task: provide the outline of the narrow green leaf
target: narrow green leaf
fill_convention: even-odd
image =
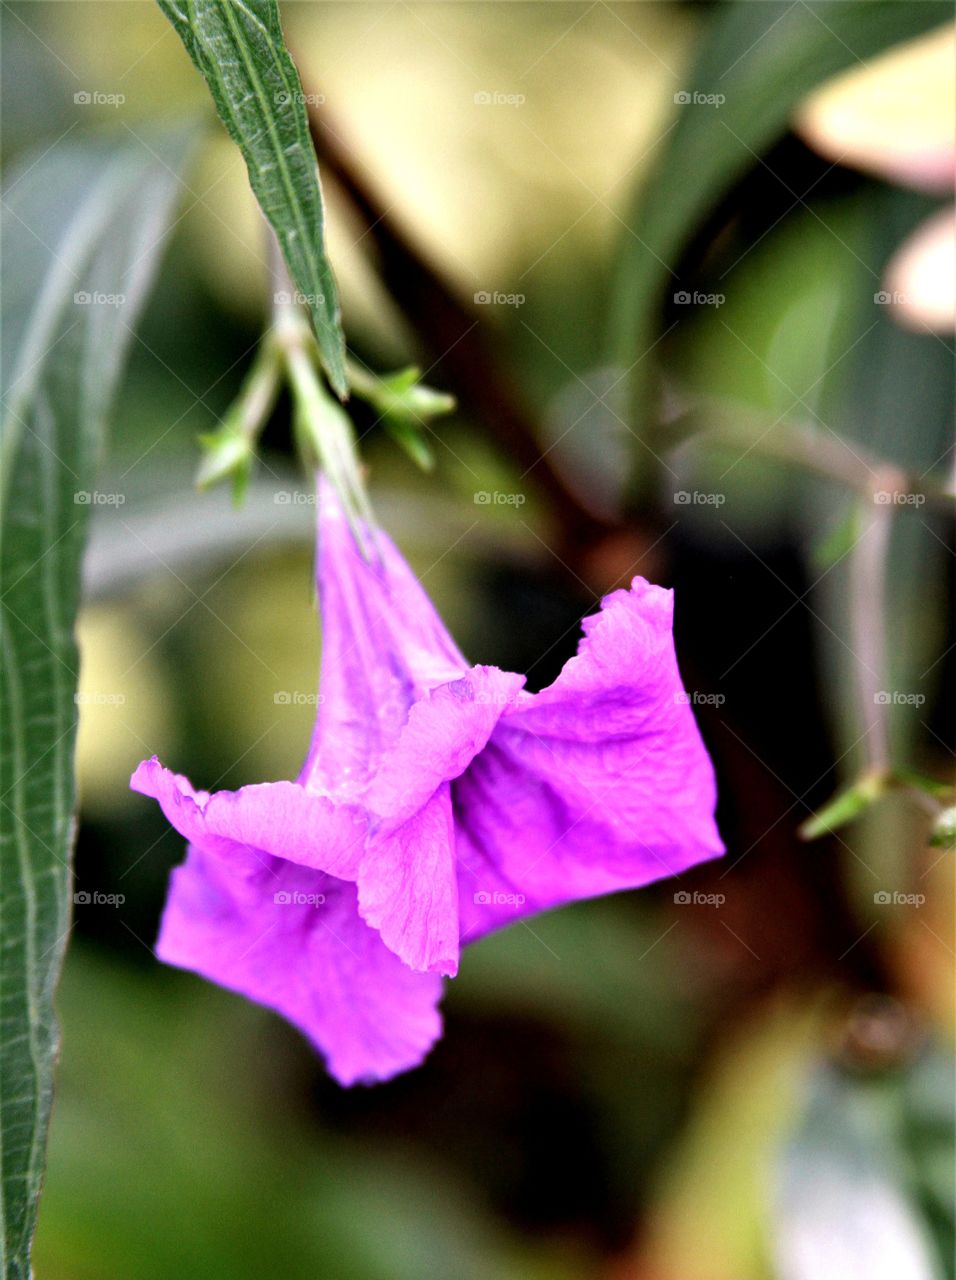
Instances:
[[[805,821],[799,828],[799,835],[806,840],[813,840],[841,828],[857,818],[887,791],[893,780],[889,773],[868,773],[834,796],[825,806]]]
[[[232,479],[234,500],[237,505],[242,502],[251,477],[258,438],[270,417],[281,384],[282,358],[278,345],[270,333],[266,335],[236,399],[215,431],[201,435],[199,441],[203,454],[196,478],[197,486],[205,491],[228,477]]]
[[[718,9],[698,59],[675,97],[676,119],[651,180],[642,187],[627,226],[617,270],[611,334],[614,362],[630,370],[639,427],[646,423],[653,380],[653,361],[643,358],[659,338],[663,301],[685,250],[731,189],[785,133],[798,103],[813,88],[831,76],[870,57],[886,47],[946,21],[944,7],[933,0],[805,0],[736,1]]]
[[[63,142],[15,171],[6,187],[3,214],[5,333],[3,368],[3,482],[0,558],[0,945],[0,1030],[4,1052],[0,1089],[0,1244],[8,1280],[26,1280],[43,1167],[58,1035],[52,1000],[70,926],[71,856],[74,822],[73,756],[76,722],[77,651],[73,634],[87,516],[96,501],[94,467],[102,430],[140,305],[149,284],[177,186],[176,171],[186,156],[186,138],[152,138],[150,145]]]
[[[435,465],[435,455],[424,435],[417,426],[397,419],[385,417],[385,426],[395,441],[406,453],[417,466],[424,471],[429,472],[433,470]]]
[[[456,405],[455,398],[447,393],[436,390],[420,382],[420,370],[413,366],[379,377],[352,360],[348,362],[348,374],[352,391],[378,411],[387,430],[418,466],[427,471],[434,469],[435,457],[424,433],[429,419],[452,412]]]
[[[910,787],[922,792],[936,800],[941,800],[954,792],[954,784],[950,782],[943,782],[917,771],[910,769],[896,769],[893,776],[899,785]]]
[[[839,792],[821,809],[805,821],[798,830],[802,839],[811,840],[832,832],[854,820],[889,791],[904,788],[915,789],[937,801],[952,794],[953,787],[912,770],[894,768],[865,773],[852,784]],[[946,846],[951,838],[954,808],[942,811],[930,840],[930,844]]]
[[[331,383],[341,399],[346,398],[345,350],[335,281],[325,253],[323,200],[301,83],[283,37],[276,0],[158,0],[207,83],[220,118],[244,155],[251,186],[279,241],[288,269],[312,316],[322,362]]]

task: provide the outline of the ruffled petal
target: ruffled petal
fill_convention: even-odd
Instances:
[[[359,909],[363,919],[380,932],[383,942],[414,970],[456,975],[459,955],[458,893],[455,866],[455,840],[449,784],[445,783],[405,822],[396,829],[372,836],[359,879]]]
[[[501,718],[487,747],[454,785],[462,942],[469,941],[516,918],[577,899],[642,885],[724,852],[713,816],[716,796],[713,772],[679,676],[671,634],[672,594],[637,578],[629,591],[617,591],[603,600],[601,613],[585,620],[582,644],[554,683],[539,694],[522,696]]]
[[[602,599],[600,611],[583,619],[577,655],[568,661],[554,683],[536,694],[527,694],[506,712],[510,723],[529,733],[570,741],[598,743],[616,738],[668,733],[675,722],[694,723],[688,711],[673,646],[673,593],[635,576],[629,590],[617,590]]]
[[[484,746],[505,709],[514,703],[525,678],[490,667],[476,667],[463,677],[433,690],[412,707],[395,747],[386,755],[364,799],[374,819],[373,833],[359,875],[359,905],[364,919],[379,930],[386,944],[414,969],[435,971],[451,976],[457,972],[459,953],[458,905],[454,853],[454,831],[448,782],[461,774]]]
[[[419,582],[386,533],[364,529],[365,553],[358,545],[331,485],[324,481],[319,486],[318,588],[322,623],[321,700],[312,743],[300,780],[339,799],[357,797],[374,773],[383,752],[395,742],[414,699],[432,687],[460,678],[469,668]]]
[[[395,744],[384,758],[363,800],[386,829],[400,826],[420,808],[442,783],[458,777],[486,744],[500,717],[513,705],[525,682],[525,677],[488,666],[476,666],[460,678],[433,689],[413,705]]]
[[[157,799],[167,819],[187,840],[221,856],[231,857],[236,851],[249,848],[345,879],[357,878],[367,829],[366,813],[358,807],[337,806],[325,797],[310,792],[298,784],[284,781],[249,785],[236,791],[196,792],[185,777],[170,772],[154,757],[140,764],[130,780],[132,789]]]
[[[174,871],[156,951],[163,961],[192,971],[279,1012],[306,1034],[325,1057],[330,1073],[343,1085],[381,1081],[420,1064],[441,1033],[439,976],[410,971],[359,917],[354,885],[248,850],[228,863],[192,845],[185,863]]]

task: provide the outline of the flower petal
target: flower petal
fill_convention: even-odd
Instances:
[[[131,779],[131,788],[158,800],[167,818],[187,840],[221,856],[233,856],[237,850],[250,848],[346,879],[357,878],[367,829],[365,813],[356,807],[339,806],[295,783],[284,781],[250,785],[236,791],[196,792],[185,777],[170,772],[154,757],[140,764]]]
[[[359,875],[359,904],[364,919],[379,930],[384,941],[412,968],[453,975],[457,972],[459,951],[458,905],[454,855],[454,830],[448,781],[459,776],[484,746],[505,709],[513,703],[524,682],[523,677],[488,667],[476,667],[463,677],[433,690],[412,707],[395,747],[385,756],[364,800],[375,825]]]
[[[391,829],[408,820],[443,783],[459,776],[486,744],[502,714],[513,705],[525,682],[524,677],[489,666],[476,666],[460,678],[433,689],[414,704],[393,748],[386,754],[364,798],[365,805]]]
[[[636,578],[630,591],[617,591],[603,600],[601,613],[584,622],[585,638],[556,681],[541,693],[522,696],[503,716],[484,751],[454,785],[462,942],[522,916],[579,898],[640,886],[724,851],[713,818],[715,787],[712,769],[679,677],[671,634],[672,594]]]
[[[444,783],[416,813],[396,829],[372,836],[359,879],[359,910],[366,923],[378,930],[384,943],[412,969],[454,976],[458,970],[459,944],[458,893],[455,868],[455,840],[449,784]]]
[[[365,530],[369,559],[363,555],[331,486],[323,480],[319,488],[319,540],[318,581],[322,624],[321,701],[311,748],[299,780],[338,798],[351,799],[358,795],[374,772],[381,754],[395,742],[414,699],[429,688],[457,679],[468,667],[418,580],[385,533]]]
[[[411,972],[358,916],[354,885],[275,859],[264,860],[250,851],[229,864],[192,845],[185,863],[174,871],[157,947],[157,955],[167,963],[186,968],[283,1014],[310,1038],[326,1058],[329,1071],[343,1085],[384,1080],[419,1064],[441,1034],[439,976]]]

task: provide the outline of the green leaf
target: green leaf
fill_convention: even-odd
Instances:
[[[420,429],[415,425],[392,418],[385,418],[385,426],[395,441],[422,471],[431,472],[435,465],[435,454]]]
[[[371,405],[380,415],[385,426],[396,441],[423,470],[433,470],[435,458],[423,431],[430,418],[452,412],[456,405],[455,397],[419,382],[420,370],[414,366],[386,375],[378,376],[353,361],[348,362],[348,375],[352,391]]]
[[[893,776],[900,785],[914,788],[935,799],[940,800],[950,795],[954,789],[952,783],[942,782],[937,779],[911,769],[896,769]]]
[[[284,41],[276,0],[158,0],[209,86],[218,114],[244,156],[252,189],[276,234],[292,279],[311,312],[323,366],[340,399],[346,398],[345,347],[335,282],[325,251],[323,203],[301,81]]]
[[[805,821],[799,829],[799,835],[806,840],[816,839],[850,823],[891,790],[914,789],[937,800],[950,794],[953,787],[912,770],[890,768],[866,772],[852,784],[838,793],[820,810]],[[946,847],[948,841],[953,839],[953,815],[956,810],[949,809],[940,814],[929,843]]]
[[[800,4],[784,0],[738,0],[719,9],[696,63],[685,79],[681,92],[692,100],[676,103],[677,116],[653,176],[642,189],[628,222],[615,277],[612,338],[615,362],[630,370],[639,429],[647,419],[653,382],[653,361],[643,358],[658,340],[664,297],[686,249],[733,187],[785,133],[798,101],[824,80],[895,43],[942,23],[947,18],[941,5],[930,0],[907,0],[906,4],[884,0],[800,0]]]
[[[266,335],[236,399],[215,431],[201,435],[198,440],[204,453],[196,477],[197,486],[204,491],[227,478],[232,478],[234,502],[238,505],[244,498],[252,473],[257,441],[272,412],[281,383],[282,356],[278,345],[271,333]]]
[[[80,565],[89,511],[96,501],[94,467],[103,427],[137,313],[150,281],[187,147],[184,134],[150,139],[151,150],[138,144],[65,143],[25,162],[6,185],[4,205],[5,301],[2,546],[0,550],[0,642],[0,929],[3,982],[0,1010],[4,1057],[0,1091],[0,1239],[8,1278],[30,1275],[29,1254],[43,1169],[58,1035],[52,1000],[70,926],[71,854],[75,820],[74,752],[78,658],[73,631],[79,595]]]
[[[887,791],[892,781],[888,772],[866,774],[834,797],[821,809],[802,824],[799,829],[799,835],[806,840],[813,840],[841,828],[857,818]]]
[[[227,478],[232,480],[234,499],[237,505],[241,502],[247,490],[252,471],[255,452],[253,441],[229,422],[215,431],[199,435],[199,442],[203,452],[202,459],[196,475],[196,485],[201,490],[208,490]]]

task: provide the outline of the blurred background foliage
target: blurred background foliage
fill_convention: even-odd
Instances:
[[[531,688],[546,684],[575,649],[578,618],[633,571],[677,588],[677,650],[720,776],[726,860],[683,877],[679,890],[723,896],[721,906],[676,902],[674,883],[557,912],[474,946],[445,999],[447,1035],[421,1070],[374,1090],[339,1091],[298,1036],[271,1014],[156,962],[150,954],[168,873],[183,851],[156,808],[125,790],[130,770],[153,751],[209,788],[294,775],[308,745],[319,643],[310,594],[312,513],[291,453],[287,404],[279,403],[245,508],[192,490],[197,435],[214,427],[236,393],[267,317],[263,234],[237,149],[212,123],[183,189],[178,219],[130,361],[99,488],[125,500],[96,513],[81,634],[83,665],[77,889],[125,895],[122,907],[78,906],[60,1001],[64,1043],[35,1263],[41,1278],[309,1275],[352,1278],[613,1276],[614,1280],[933,1280],[953,1273],[953,857],[926,845],[929,819],[907,794],[890,793],[858,822],[810,846],[796,827],[863,766],[847,553],[884,474],[943,489],[953,471],[951,338],[875,301],[896,250],[940,204],[939,194],[898,184],[845,128],[894,97],[892,74],[832,100],[845,142],[829,155],[817,86],[947,22],[943,4],[858,0],[853,3],[450,4],[283,3],[283,23],[317,119],[334,262],[350,346],[375,369],[418,362],[432,385],[459,393],[457,414],[433,424],[434,473],[422,475],[364,410],[356,410],[376,505],[471,659],[529,671]],[[205,89],[156,6],[92,2],[2,6],[5,165],[92,130],[129,139],[154,122],[210,113]],[[934,502],[893,510],[886,598],[887,688],[922,696],[889,706],[894,761],[952,782],[953,749],[952,509]],[[935,53],[934,74],[911,75],[880,130],[885,151],[952,148],[952,61]],[[484,505],[477,492],[521,493],[525,505]],[[82,91],[124,95],[119,106],[74,103]],[[680,491],[722,495],[722,502],[679,502]]]

